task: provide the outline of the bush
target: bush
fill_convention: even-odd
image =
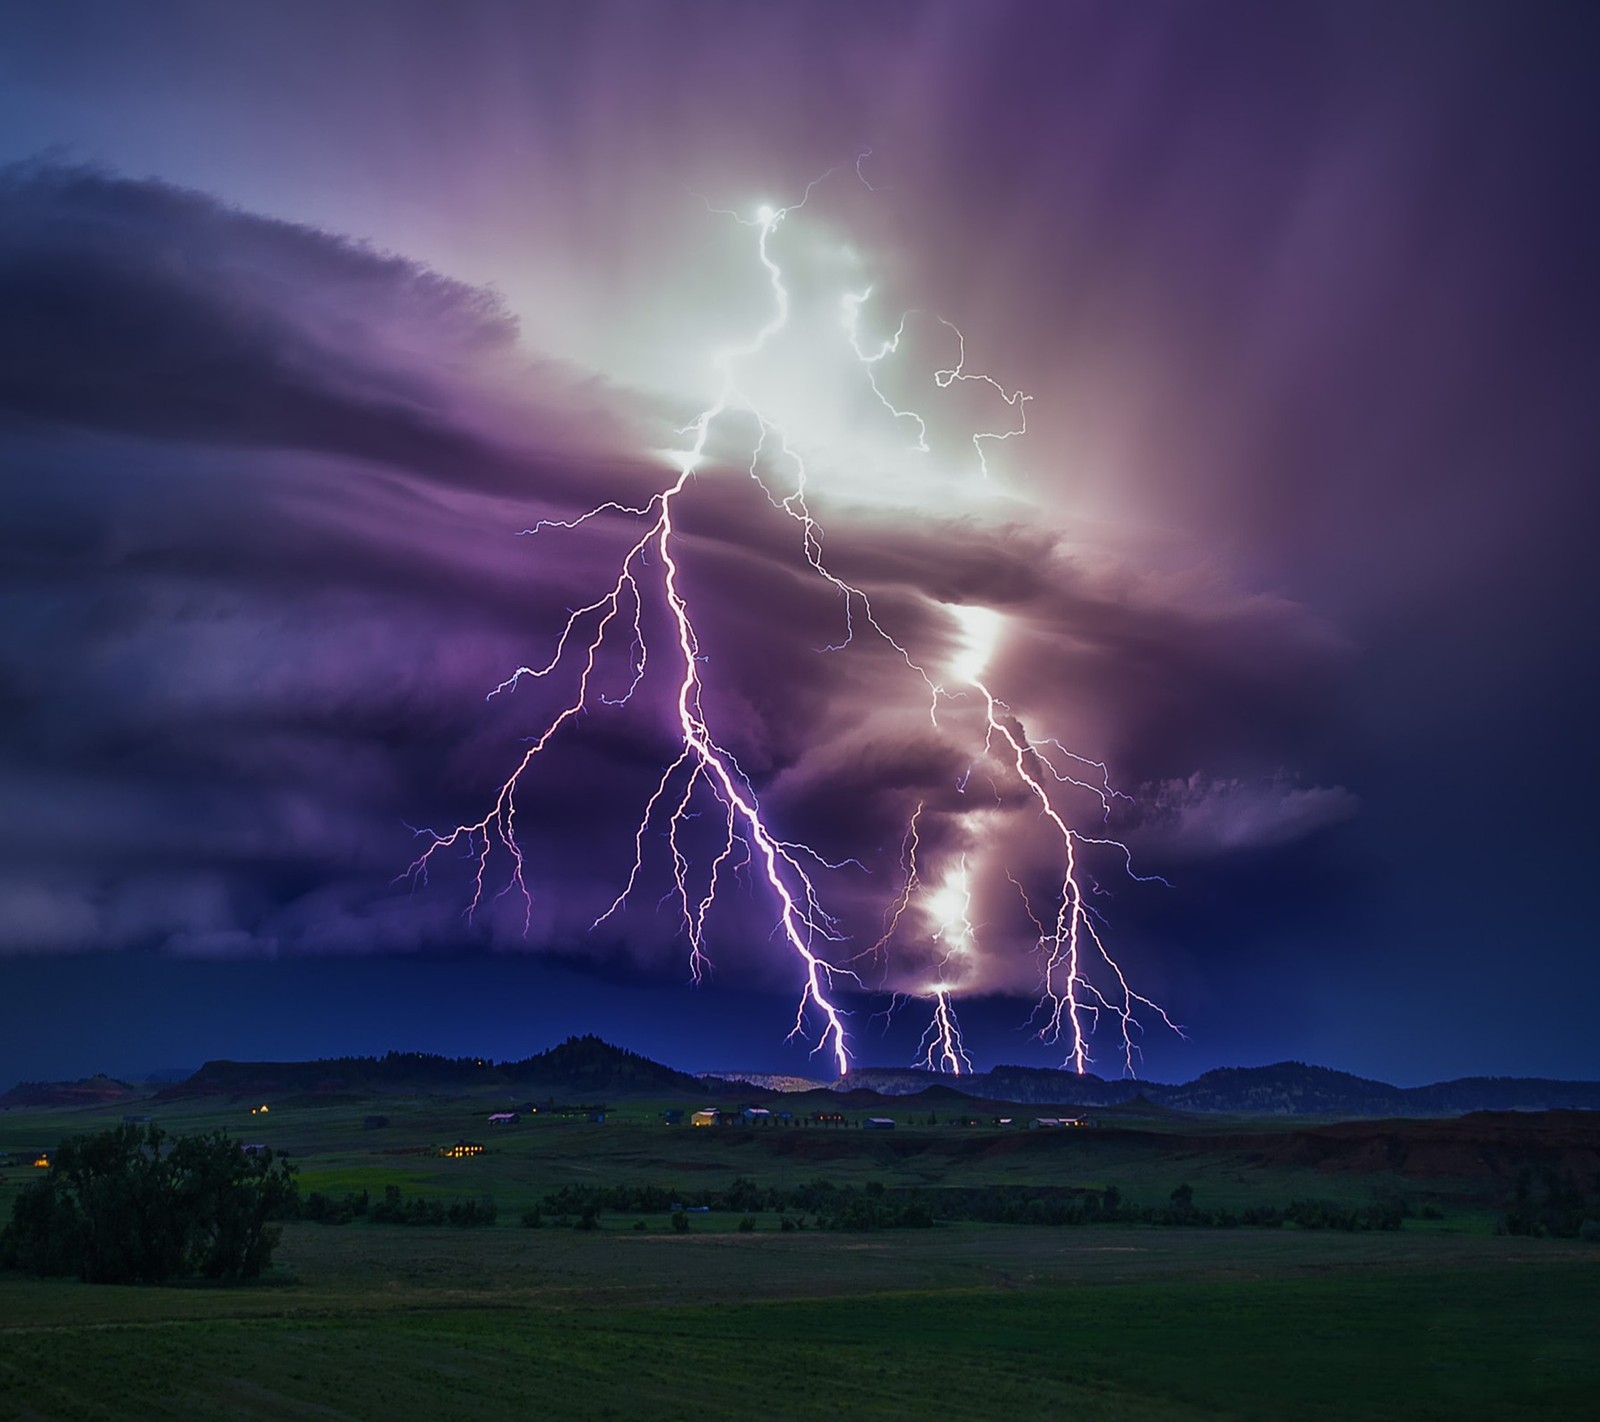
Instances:
[[[740,1220],[738,1226],[739,1232],[754,1232],[756,1225],[756,1221],[753,1215],[746,1214]]]
[[[684,1210],[680,1209],[673,1212],[671,1216],[671,1222],[673,1230],[678,1233],[686,1233],[690,1228],[687,1214]]]
[[[257,1277],[269,1261],[281,1233],[268,1222],[293,1211],[297,1195],[290,1166],[267,1151],[247,1154],[223,1132],[177,1138],[163,1156],[164,1132],[127,1125],[101,1134],[71,1138],[55,1153],[47,1176],[27,1186],[15,1200],[11,1222],[0,1235],[0,1265],[40,1275],[77,1275],[89,1283],[159,1282],[195,1274],[219,1280]]]

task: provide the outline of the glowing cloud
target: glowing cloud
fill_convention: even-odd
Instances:
[[[1068,1061],[1081,1072],[1089,1066],[1088,1038],[1103,1011],[1117,1021],[1125,1070],[1134,1070],[1140,1008],[1173,1025],[1158,1006],[1132,989],[1086,905],[1080,860],[1085,845],[1120,845],[1078,835],[1058,800],[1065,787],[1090,792],[1107,813],[1113,795],[1104,765],[1070,753],[1055,740],[1033,741],[984,680],[1006,631],[1003,613],[980,605],[941,605],[956,634],[940,674],[884,625],[865,590],[832,572],[824,558],[824,532],[807,502],[810,469],[855,462],[891,486],[896,464],[913,486],[947,477],[929,466],[929,419],[891,399],[878,379],[884,363],[899,353],[909,316],[875,349],[862,345],[861,315],[871,289],[836,298],[844,321],[820,347],[796,307],[773,241],[810,198],[819,178],[790,206],[760,205],[751,216],[713,209],[750,229],[769,296],[768,315],[743,338],[712,353],[717,389],[682,431],[688,443],[667,456],[674,472],[662,489],[639,505],[605,501],[575,518],[540,522],[529,533],[577,532],[596,520],[636,526],[609,588],[570,614],[546,662],[517,668],[490,696],[563,680],[570,688],[540,727],[481,817],[426,837],[411,874],[423,879],[445,848],[467,848],[476,864],[468,915],[507,893],[520,898],[527,927],[534,904],[516,821],[532,772],[567,726],[599,705],[619,707],[665,677],[678,746],[641,810],[631,867],[596,927],[624,909],[639,884],[657,834],[664,831],[671,890],[695,981],[710,963],[709,934],[718,899],[736,876],[755,882],[772,906],[772,933],[792,953],[802,977],[793,1035],[812,1033],[843,1075],[851,1064],[840,991],[867,990],[857,967],[864,956],[892,954],[912,905],[941,957],[918,993],[933,1005],[921,1061],[952,1073],[971,1069],[952,1005],[979,939],[972,917],[975,868],[993,859],[984,840],[996,815],[1031,806],[1056,854],[1056,878],[1041,920],[1024,892],[1021,907],[1034,919],[1042,982],[1040,1036],[1065,1045]],[[762,807],[756,788],[712,725],[707,703],[709,664],[683,578],[678,508],[743,440],[739,456],[775,512],[799,526],[804,563],[840,598],[843,633],[827,651],[843,652],[865,628],[901,659],[936,731],[982,707],[972,765],[983,764],[999,806],[977,803],[945,817],[972,846],[926,891],[918,878],[918,806],[902,850],[903,886],[869,955],[845,956],[847,934],[823,902],[818,875],[848,867],[780,833]],[[965,340],[955,325],[934,318],[954,346],[954,364],[932,371],[934,393],[968,382],[991,391],[1006,413],[1001,428],[973,430],[966,480],[982,489],[991,477],[984,445],[1025,433],[1027,396],[967,367]],[[861,439],[849,420],[818,406],[843,369],[865,383],[882,411]],[[596,668],[620,652],[628,671],[620,695],[600,695]],[[814,382],[804,376],[813,366],[829,376]]]

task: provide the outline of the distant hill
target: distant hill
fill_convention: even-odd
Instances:
[[[1326,1115],[1359,1118],[1410,1116],[1455,1116],[1471,1111],[1600,1110],[1600,1083],[1516,1078],[1470,1078],[1414,1088],[1402,1088],[1331,1069],[1286,1061],[1271,1066],[1214,1069],[1186,1084],[1172,1085],[1133,1079],[1111,1080],[1061,1069],[1007,1065],[954,1077],[916,1068],[860,1068],[830,1085],[835,1092],[870,1091],[886,1097],[915,1096],[934,1085],[951,1088],[977,1100],[1084,1108],[1123,1108],[1142,1100],[1148,1107],[1186,1113],[1289,1116]],[[740,1080],[778,1090],[784,1078],[727,1073],[713,1079],[731,1084]]]
[[[832,1084],[765,1073],[689,1075],[591,1035],[573,1038],[534,1056],[512,1062],[408,1053],[284,1063],[214,1061],[156,1094],[156,1101],[208,1096],[263,1100],[297,1096],[465,1095],[477,1093],[599,1101],[644,1097],[700,1098],[742,1091],[771,1095],[826,1092],[864,1102],[916,1097],[933,1106],[941,1098],[988,1103],[1163,1113],[1342,1117],[1356,1120],[1389,1117],[1457,1117],[1469,1112],[1600,1111],[1600,1083],[1480,1076],[1408,1089],[1301,1062],[1217,1069],[1180,1085],[1082,1075],[1059,1069],[1009,1065],[956,1077],[911,1068],[860,1068]],[[101,1076],[70,1083],[23,1083],[0,1098],[0,1108],[93,1105],[132,1099],[143,1094],[124,1082]]]
[[[753,1072],[703,1072],[697,1074],[698,1079],[715,1091],[727,1086],[745,1085],[767,1091],[791,1094],[831,1089],[833,1081],[807,1078],[793,1075]]]
[[[158,1101],[220,1095],[235,1099],[273,1098],[290,1095],[343,1096],[458,1094],[497,1090],[515,1094],[557,1094],[599,1098],[635,1095],[706,1095],[708,1087],[696,1078],[591,1036],[572,1037],[556,1047],[521,1061],[497,1063],[491,1059],[445,1057],[431,1054],[391,1052],[382,1057],[347,1057],[295,1063],[211,1061],[185,1080],[157,1093]]]
[[[708,1085],[696,1077],[661,1064],[639,1054],[611,1045],[595,1035],[572,1037],[545,1052],[506,1067],[507,1079],[521,1087],[537,1087],[577,1093],[621,1095],[674,1094],[685,1093],[698,1096],[708,1094]]]
[[[0,1109],[27,1108],[54,1108],[110,1104],[138,1098],[140,1094],[131,1084],[101,1074],[73,1082],[22,1082],[0,1097]]]

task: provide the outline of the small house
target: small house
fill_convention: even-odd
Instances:
[[[820,1125],[843,1126],[845,1122],[845,1118],[842,1112],[834,1111],[817,1111],[812,1113],[811,1120],[814,1124]]]
[[[265,1143],[245,1143],[240,1146],[241,1154],[248,1156],[257,1156],[267,1154],[269,1149]]]
[[[498,1112],[489,1115],[487,1119],[490,1126],[503,1126],[515,1124],[519,1118],[515,1112]]]
[[[717,1125],[721,1114],[716,1108],[694,1111],[691,1124],[695,1127],[711,1127]]]
[[[896,1124],[894,1120],[890,1118],[871,1117],[864,1120],[862,1124],[863,1129],[874,1130],[893,1130]]]
[[[453,1145],[441,1148],[439,1153],[442,1158],[457,1159],[464,1159],[479,1156],[484,1152],[484,1147],[481,1143],[459,1140]]]
[[[745,1107],[741,1114],[744,1120],[750,1124],[765,1125],[771,1123],[773,1115],[770,1109],[755,1107]]]

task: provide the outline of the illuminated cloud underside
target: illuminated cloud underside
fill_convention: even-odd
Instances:
[[[802,398],[775,403],[753,392],[772,376],[764,358],[780,352],[778,389],[804,390],[807,368],[826,369],[851,356],[890,426],[911,434],[898,464],[925,469],[933,453],[926,418],[885,393],[878,371],[899,352],[911,316],[875,348],[864,346],[860,325],[871,290],[842,294],[837,337],[795,360],[791,293],[773,246],[776,235],[805,205],[820,178],[792,205],[720,214],[751,228],[772,301],[766,319],[744,341],[716,352],[717,394],[682,431],[689,447],[668,453],[675,473],[668,485],[640,506],[607,501],[570,520],[540,522],[528,534],[573,533],[595,520],[633,520],[645,528],[624,554],[610,590],[571,613],[547,663],[520,667],[489,695],[576,671],[575,690],[524,751],[483,817],[442,832],[424,831],[428,843],[410,871],[423,879],[441,850],[468,847],[477,859],[469,915],[491,894],[520,896],[526,932],[534,906],[516,821],[524,781],[567,724],[600,703],[626,705],[645,682],[652,661],[645,606],[654,598],[668,614],[671,650],[655,649],[672,666],[680,752],[665,768],[639,819],[632,869],[596,927],[624,908],[639,881],[651,828],[664,823],[676,902],[696,982],[709,961],[707,928],[720,892],[734,875],[757,875],[775,906],[774,929],[800,964],[803,981],[792,1036],[812,1032],[843,1075],[851,1062],[839,986],[869,987],[818,887],[819,872],[844,870],[809,846],[783,838],[762,810],[756,789],[709,723],[703,699],[707,659],[681,579],[675,512],[711,459],[711,440],[749,427],[748,470],[777,512],[800,525],[806,564],[836,590],[843,607],[843,635],[827,652],[845,652],[864,625],[899,654],[913,683],[921,682],[928,719],[938,728],[942,709],[982,704],[981,740],[972,757],[993,776],[1009,774],[1033,803],[1044,835],[1055,842],[1060,875],[1046,903],[1034,904],[1021,883],[1011,879],[1035,930],[1042,982],[1037,1018],[1042,1039],[1064,1044],[1067,1062],[1080,1073],[1090,1066],[1089,1039],[1103,1012],[1115,1021],[1124,1071],[1134,1072],[1141,1008],[1179,1031],[1163,1009],[1131,987],[1086,902],[1080,861],[1085,844],[1123,846],[1105,837],[1085,838],[1069,821],[1056,793],[1064,786],[1089,792],[1108,818],[1113,795],[1104,765],[1068,751],[1055,740],[1034,741],[983,678],[1005,630],[1005,616],[994,608],[958,604],[942,607],[955,632],[954,650],[941,665],[923,661],[881,623],[866,592],[832,572],[824,559],[824,533],[807,504],[813,421]],[[892,954],[909,907],[943,952],[936,972],[914,992],[932,1003],[932,1019],[922,1042],[922,1065],[954,1074],[971,1068],[954,1009],[976,942],[967,854],[928,892],[917,877],[915,816],[906,847],[904,888],[872,956]],[[1027,395],[967,369],[966,342],[955,325],[935,318],[954,341],[955,362],[932,373],[937,391],[968,382],[992,392],[1011,423],[970,433],[971,478],[988,487],[992,478],[985,447],[1026,433]],[[633,675],[621,697],[605,698],[593,685],[599,659],[623,637]],[[879,429],[871,426],[860,457],[866,467],[881,467],[884,447]],[[707,850],[696,823],[709,801],[720,828]],[[984,806],[962,816],[975,840],[995,811]],[[970,857],[992,872],[1010,874],[980,843]],[[505,883],[490,883],[497,857],[509,861]],[[840,439],[834,421],[830,454],[837,463]],[[916,487],[916,473],[884,486]]]

